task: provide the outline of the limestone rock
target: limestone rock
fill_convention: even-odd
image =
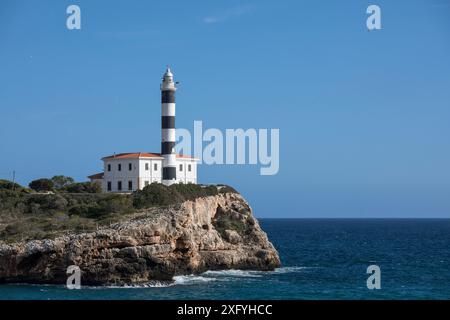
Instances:
[[[55,239],[37,240],[12,244],[0,243],[0,283],[34,283],[65,284],[67,279],[66,270],[69,265],[78,265],[82,272],[81,285],[101,285],[114,284],[119,285],[145,283],[154,280],[170,280],[176,275],[199,273],[209,270],[236,269],[272,270],[280,265],[280,260],[277,252],[253,216],[250,206],[238,193],[226,193],[185,202],[179,205],[163,208],[149,209],[137,217],[91,233],[77,234],[69,234]]]

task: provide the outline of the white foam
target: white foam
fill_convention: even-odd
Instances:
[[[278,274],[293,273],[300,272],[306,269],[311,269],[311,267],[290,266],[286,267],[277,268],[273,271],[266,271],[244,270],[235,269],[225,270],[213,270],[207,271],[202,274],[207,276],[212,275],[220,277],[244,277],[257,278],[262,277],[266,274]]]
[[[291,266],[289,267],[285,267],[277,268],[272,272],[281,274],[288,273],[293,273],[300,272],[303,270],[307,269],[311,269],[311,267],[303,267],[295,266]]]
[[[203,275],[210,275],[226,277],[246,277],[257,278],[261,277],[264,272],[260,271],[242,270],[235,269],[231,269],[229,270],[213,270],[204,272]]]
[[[198,283],[204,283],[218,280],[215,278],[210,277],[206,277],[199,275],[184,275],[180,276],[174,276],[173,279],[176,285],[188,285]]]
[[[273,271],[265,271],[243,270],[236,269],[224,270],[210,270],[198,275],[190,274],[192,275],[182,275],[173,277],[173,282],[165,281],[153,281],[146,283],[137,285],[111,286],[86,286],[81,288],[94,289],[106,289],[111,288],[115,289],[122,288],[128,289],[139,288],[163,288],[178,285],[188,285],[206,283],[213,281],[233,281],[233,279],[246,278],[260,278],[267,274],[283,274],[300,272],[305,269],[310,269],[311,267],[288,266],[290,267],[285,267],[277,268]]]
[[[176,284],[174,282],[164,281],[151,281],[147,283],[128,285],[120,285],[98,286],[82,286],[82,290],[83,288],[90,289],[132,289],[153,288],[161,288],[173,286]]]

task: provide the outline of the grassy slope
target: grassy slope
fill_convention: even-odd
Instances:
[[[112,223],[128,219],[141,209],[160,206],[165,206],[200,197],[214,195],[219,193],[236,192],[233,188],[225,186],[204,186],[189,184],[177,184],[169,187],[159,184],[152,184],[140,191],[128,194],[79,193],[57,192],[50,194],[40,194],[18,186],[11,188],[11,186],[0,188],[0,241],[13,242],[35,239],[53,238],[64,233],[71,232],[79,233],[93,231],[102,226],[107,226]]]

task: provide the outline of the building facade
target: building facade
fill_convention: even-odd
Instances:
[[[92,182],[96,182],[100,184],[104,192],[116,192],[123,193],[132,192],[142,188],[154,182],[163,183],[163,158],[160,154],[150,153],[123,153],[102,158],[104,165],[104,172],[89,176],[89,178]],[[188,156],[180,155],[176,155],[176,179],[173,183],[197,183],[197,159]]]
[[[175,154],[175,93],[176,89],[171,70],[168,68],[163,77],[161,87],[161,153],[148,153],[144,152],[134,153],[123,153],[102,158],[104,165],[104,172],[95,174],[88,177],[91,181],[101,184],[103,192],[117,192],[122,193],[132,192],[144,188],[145,186],[154,182],[170,185],[174,183],[197,183],[197,163],[198,159],[188,156]]]

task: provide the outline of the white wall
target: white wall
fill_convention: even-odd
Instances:
[[[177,172],[177,182],[188,183],[197,183],[197,161],[194,160],[189,158],[177,158],[177,168],[176,166]],[[187,170],[189,165],[191,165],[191,171]],[[180,170],[180,165],[182,166],[182,170]]]
[[[139,185],[140,189],[145,187],[146,183],[150,184],[154,182],[161,183],[162,175],[162,159],[156,158],[157,159],[147,158],[141,158],[139,162]],[[148,164],[148,170],[146,170],[146,164]],[[156,164],[156,170],[154,169]]]
[[[111,182],[111,192],[129,192],[137,190],[138,186],[139,170],[139,159],[109,159],[104,161],[104,172],[103,187],[103,191],[108,192],[107,187],[109,182]],[[118,190],[118,184],[119,180],[122,184],[122,190]],[[132,190],[129,190],[129,180],[132,184]],[[111,171],[108,171],[108,165],[111,165]],[[120,163],[121,169],[119,172],[118,167]],[[129,170],[129,164],[131,164],[131,170]]]
[[[105,192],[130,192],[144,188],[148,184],[155,182],[162,183],[162,172],[163,158],[132,158],[130,159],[110,159],[104,160],[104,177],[102,181],[102,190]],[[177,183],[197,183],[197,161],[189,158],[177,158],[177,168]],[[122,181],[122,191],[118,190],[118,182]],[[132,190],[128,190],[128,184],[130,180],[132,183]],[[107,190],[108,182],[111,182],[111,191]],[[121,164],[121,171],[118,170],[118,165]],[[111,171],[108,171],[108,165],[111,165]],[[191,165],[191,171],[188,170],[188,165]],[[129,170],[129,164],[131,164],[131,170]],[[146,164],[148,164],[148,171],[146,168]],[[182,169],[180,172],[180,165],[182,165]]]

